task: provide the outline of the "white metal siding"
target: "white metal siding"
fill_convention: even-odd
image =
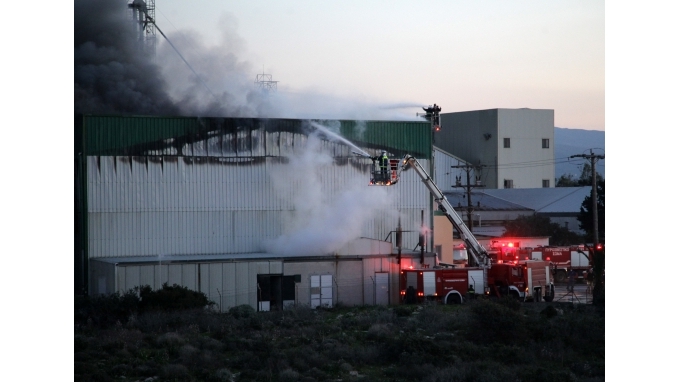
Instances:
[[[301,187],[310,187],[307,182],[285,183],[282,188],[273,184],[270,175],[284,172],[284,166],[275,158],[268,158],[260,165],[201,163],[195,158],[164,157],[162,162],[149,160],[145,157],[88,157],[88,213],[89,253],[91,258],[108,257],[259,252],[263,239],[275,239],[284,231],[286,218],[294,209],[293,201]],[[359,236],[383,239],[396,228],[400,213],[402,218],[402,229],[417,233],[404,235],[404,246],[413,248],[417,245],[421,211],[425,211],[425,224],[430,222],[429,193],[413,170],[402,173],[401,183],[383,190],[392,201],[390,209],[382,211],[361,226]],[[352,165],[349,158],[345,164],[330,166],[319,180],[322,194],[328,196],[328,203],[333,203],[343,190],[353,187],[366,187],[369,179],[368,168]],[[430,162],[425,160],[421,163],[427,168]]]
[[[356,305],[363,305],[365,302],[363,298],[362,293],[364,282],[362,275],[363,264],[362,261],[339,261],[337,264],[336,280],[337,284],[336,299],[337,301],[349,306]]]
[[[461,176],[461,184],[466,184],[467,179],[465,170],[460,168],[452,168],[452,166],[458,166],[465,165],[465,162],[439,149],[435,148],[435,174],[434,179],[436,184],[442,192],[452,191],[457,189],[453,186],[456,184],[456,176]],[[471,184],[474,184],[475,178],[474,171],[470,175]],[[459,187],[457,190],[461,190]]]

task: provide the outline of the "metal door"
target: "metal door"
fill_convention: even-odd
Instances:
[[[375,305],[389,305],[389,280],[388,273],[384,272],[379,273],[375,273]]]
[[[433,296],[436,292],[435,272],[431,271],[427,272],[423,272],[423,290],[424,296]]]
[[[332,280],[332,275],[312,275],[310,279],[310,287],[311,307],[315,308],[320,305],[330,307],[333,305]]]

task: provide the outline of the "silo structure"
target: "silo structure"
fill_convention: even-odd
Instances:
[[[395,158],[410,153],[428,168],[431,155],[431,135],[429,122],[403,121],[317,121],[285,119],[217,118],[91,115],[75,115],[75,292],[92,294],[122,292],[135,285],[177,284],[218,296],[224,307],[246,303],[268,311],[270,302],[279,306],[293,290],[308,304],[324,301],[318,294],[330,281],[334,302],[343,301],[341,279],[346,283],[346,299],[359,304],[376,295],[376,284],[388,279],[393,266],[374,266],[383,262],[394,264],[390,241],[401,218],[404,248],[416,248],[422,210],[431,222],[430,193],[416,174],[405,170],[398,185],[390,187],[368,187],[372,161],[352,154],[357,150],[374,155],[384,149]],[[261,296],[264,285],[272,298]],[[391,285],[390,296],[395,296],[396,289]]]

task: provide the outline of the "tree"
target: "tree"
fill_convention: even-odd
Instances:
[[[583,165],[581,175],[578,182],[580,187],[581,186],[587,186],[592,185],[592,168],[590,163],[586,162]],[[600,174],[596,173],[596,178],[597,182],[604,181],[604,179]]]
[[[590,163],[585,162],[581,168],[581,174],[578,179],[572,174],[564,174],[557,178],[555,182],[555,187],[573,187],[590,186],[592,183],[592,169]],[[598,182],[603,181],[605,179],[600,175],[596,173],[596,178]]]
[[[564,174],[555,180],[555,187],[575,187],[580,186],[579,182],[580,181],[575,178],[573,174]]]
[[[593,215],[592,207],[593,203],[591,195],[586,196],[581,205],[579,214],[577,218],[579,222],[579,227],[586,232],[586,237],[592,240],[594,236]],[[598,231],[601,242],[604,238],[605,226],[605,183],[603,179],[597,183],[597,200],[598,222]]]
[[[513,221],[506,222],[505,226],[506,230],[502,237],[520,237],[543,236],[549,236],[551,245],[566,245],[579,244],[583,242],[583,237],[556,223],[551,222],[549,218],[541,215],[534,214],[520,217]]]

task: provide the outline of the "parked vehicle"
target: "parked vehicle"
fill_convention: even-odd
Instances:
[[[531,247],[519,247],[504,244],[502,245],[492,246],[489,251],[493,263],[516,263],[523,260],[542,260],[550,263],[553,277],[556,282],[565,282],[570,271],[575,271],[576,278],[580,279],[584,279],[587,275],[588,270],[592,267],[591,257],[591,253],[584,245],[574,246],[553,246]]]

